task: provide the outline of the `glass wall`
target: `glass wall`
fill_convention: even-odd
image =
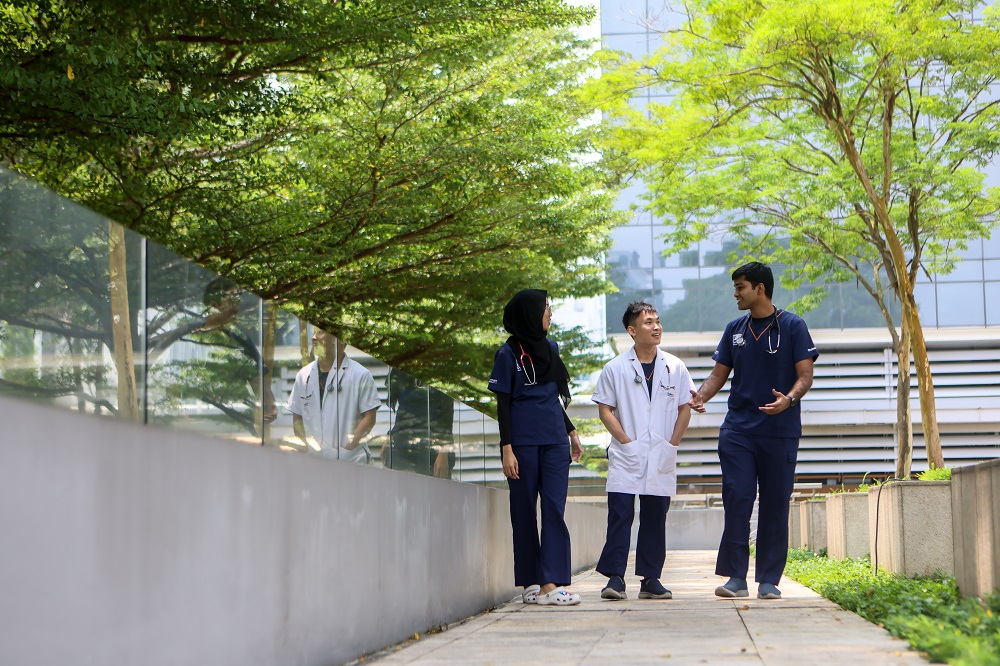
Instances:
[[[496,421],[404,372],[387,365],[217,275],[73,203],[12,172],[0,169],[0,395],[37,400],[85,413],[198,432],[239,442],[473,483],[504,485]]]

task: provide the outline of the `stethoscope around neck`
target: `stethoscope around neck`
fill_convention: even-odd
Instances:
[[[771,316],[771,320],[759,336],[754,333],[751,325],[752,313],[748,313],[743,325],[741,339],[744,339],[747,332],[751,333],[757,342],[760,336],[767,334],[767,343],[768,347],[765,351],[769,354],[776,354],[780,348],[780,329],[779,316],[783,311],[775,307]],[[776,344],[772,349],[771,345],[769,330],[773,327],[777,331]]]
[[[521,353],[518,359],[525,375],[525,385],[530,386],[537,385],[537,375],[532,357],[526,352],[522,344],[518,342]],[[531,378],[528,377],[528,364],[530,364],[531,370]],[[524,363],[526,358],[529,363]]]
[[[660,380],[660,387],[669,391],[674,388],[671,382],[671,373],[669,364],[665,364],[665,368],[667,372],[667,381],[666,385]],[[632,367],[635,374],[634,383],[642,385],[645,377],[633,365]],[[654,358],[654,365],[657,359],[660,357]],[[651,380],[652,374],[650,378]]]

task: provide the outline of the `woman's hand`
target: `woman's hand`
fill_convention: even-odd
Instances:
[[[501,445],[502,455],[502,464],[505,477],[512,479],[519,479],[518,470],[518,463],[511,445]]]
[[[571,460],[574,462],[578,462],[581,460],[583,451],[581,441],[577,432],[575,430],[570,434],[571,448]]]

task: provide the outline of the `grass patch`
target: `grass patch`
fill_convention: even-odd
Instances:
[[[946,481],[951,479],[952,468],[937,468],[932,464],[929,470],[918,473],[917,476],[918,480],[927,481]]]
[[[905,640],[915,649],[926,653],[932,660],[962,666],[1000,666],[1000,594],[996,593],[984,602],[976,598],[961,598],[954,577],[939,575],[908,579],[879,570],[877,574],[872,572],[869,558],[835,561],[803,550],[790,550],[785,574],[845,608],[854,612],[869,621],[883,626],[893,635]]]

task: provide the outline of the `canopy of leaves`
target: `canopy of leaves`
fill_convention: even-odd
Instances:
[[[595,155],[591,108],[574,94],[588,66],[587,47],[568,31],[589,16],[556,0],[457,0],[265,2],[250,0],[223,3],[167,0],[138,3],[97,0],[90,2],[0,2],[0,160],[85,205],[239,282],[393,365],[474,390],[488,374],[504,302],[519,287],[546,287],[554,297],[598,294],[607,287],[599,263],[611,227],[623,220],[612,208],[615,172]]]
[[[980,3],[962,1],[901,3],[894,0],[781,0],[762,4],[735,0],[696,0],[684,4],[684,20],[679,28],[665,32],[663,48],[643,61],[632,61],[618,53],[606,56],[610,70],[591,93],[620,123],[609,145],[633,159],[649,184],[649,207],[666,221],[671,248],[678,252],[720,226],[742,241],[741,253],[791,267],[783,274],[786,286],[833,281],[857,281],[883,304],[886,323],[891,324],[891,303],[898,269],[914,278],[921,269],[931,275],[950,272],[969,239],[987,236],[996,225],[1000,194],[985,186],[985,169],[994,162],[1000,142],[1000,116],[995,86],[1000,69],[1000,33],[995,13],[975,14]],[[631,94],[648,86],[670,95],[667,102],[650,104],[646,115],[628,107]],[[905,266],[893,266],[889,245],[896,234],[905,251]],[[820,288],[800,305],[813,308],[823,295]],[[885,209],[890,231],[879,225],[879,209]]]

